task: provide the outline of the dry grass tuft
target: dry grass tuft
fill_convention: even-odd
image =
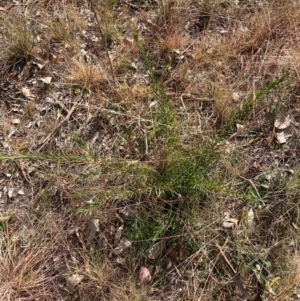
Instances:
[[[22,246],[19,250],[7,248],[6,253],[2,252],[0,263],[1,277],[1,284],[0,296],[6,300],[16,300],[20,298],[23,300],[35,300],[39,299],[48,300],[53,300],[53,293],[52,291],[54,284],[55,277],[53,276],[53,272],[47,261],[53,256],[49,250],[50,245],[43,247],[46,249],[35,247],[31,247],[30,250],[22,250]]]
[[[138,286],[136,277],[131,277],[127,270],[127,272],[119,266],[108,261],[104,261],[100,258],[94,255],[94,259],[85,259],[86,264],[84,268],[85,280],[79,285],[78,292],[81,299],[95,300],[127,300],[144,300],[146,297],[149,301],[153,298],[148,299],[147,294],[148,288]]]
[[[35,48],[34,35],[31,27],[27,18],[26,18],[16,10],[12,9],[7,15],[3,14],[4,13],[0,14],[0,25],[2,29],[0,48],[1,50],[1,54],[0,56],[1,60],[11,64],[19,62],[25,59],[25,62],[34,56],[35,52]]]
[[[291,259],[289,265],[290,272],[288,274],[278,281],[279,283],[276,290],[277,295],[276,296],[276,300],[280,301],[284,301],[293,299],[294,298],[299,294],[300,286],[299,270],[300,264],[298,255],[294,255]],[[271,297],[270,300],[272,300]]]
[[[54,266],[54,260],[57,255],[64,253],[63,248],[61,248],[62,238],[65,234],[59,228],[60,218],[54,220],[53,216],[46,217],[44,221],[37,221],[35,227],[29,222],[27,215],[20,219],[13,218],[14,224],[8,225],[8,229],[1,233],[1,241],[0,276],[1,282],[0,295],[3,300],[52,300],[60,296],[59,279]]]
[[[103,84],[107,82],[106,78],[102,71],[100,71],[100,67],[96,65],[91,63],[81,62],[75,59],[74,59],[69,63],[67,63],[68,67],[67,70],[68,76],[67,74],[66,79],[70,80],[69,84],[82,90],[83,91],[93,92],[99,89]]]
[[[161,45],[163,53],[165,53],[169,54],[175,51],[179,52],[185,50],[184,48],[188,46],[188,42],[185,36],[181,33],[180,32],[178,28],[174,27],[169,30],[166,36],[161,42],[162,45]]]

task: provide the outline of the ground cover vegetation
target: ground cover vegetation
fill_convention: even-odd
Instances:
[[[11,1],[1,0],[0,5],[0,169],[0,300],[7,300],[236,300],[298,300],[300,295],[299,256],[300,204],[300,123],[300,2],[295,0],[278,1],[140,0],[85,0]]]

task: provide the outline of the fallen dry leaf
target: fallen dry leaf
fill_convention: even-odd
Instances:
[[[224,221],[223,222],[223,227],[228,228],[235,228],[233,227],[237,226],[238,222],[238,220],[233,218],[230,218]]]
[[[276,133],[276,138],[279,144],[283,144],[287,142],[287,138],[291,137],[291,135],[287,135],[283,132],[278,132],[280,133]]]
[[[245,126],[241,124],[236,123],[238,124],[236,124],[237,130],[236,134],[239,135],[240,135],[244,134],[245,130]]]
[[[145,284],[149,284],[150,283],[152,279],[149,269],[145,267],[141,267],[139,273],[139,278],[140,284],[145,285]]]
[[[151,246],[148,252],[148,257],[150,260],[154,260],[158,258],[162,253],[165,248],[165,241],[162,240],[156,243]]]
[[[33,62],[33,64],[38,66],[41,71],[44,67],[44,65],[40,63],[36,62]]]
[[[20,119],[14,119],[13,118],[12,123],[16,125],[20,124],[21,120],[20,122]]]
[[[281,129],[279,130],[285,129],[290,126],[291,122],[291,119],[289,115],[288,115],[284,117],[279,117],[279,118],[275,120],[274,125],[277,129]]]
[[[114,250],[115,253],[118,254],[122,253],[123,251],[131,246],[131,242],[127,239],[123,237],[117,246]]]
[[[224,215],[223,222],[222,226],[225,228],[233,228],[237,226],[238,222],[238,220],[234,218],[230,218],[230,216],[228,212],[225,212]]]
[[[24,190],[23,189],[19,189],[17,193],[20,195],[24,195]]]
[[[242,92],[233,92],[232,97],[234,101],[239,101],[242,95],[243,95]]]
[[[22,94],[26,97],[30,97],[31,93],[29,88],[23,87],[21,90]]]
[[[251,225],[253,223],[254,219],[254,213],[252,208],[250,208],[247,214],[247,217],[248,225]]]
[[[8,190],[7,194],[10,199],[14,196],[13,195],[14,190],[15,189],[12,188],[8,189]]]
[[[124,227],[122,224],[117,230],[115,236],[114,241],[114,245],[117,245],[120,240],[121,239]]]
[[[46,77],[44,78],[40,78],[41,81],[47,84],[50,84],[52,80],[52,77]]]
[[[74,274],[66,278],[66,281],[67,287],[69,290],[73,290],[76,286],[77,285],[81,282],[84,277],[83,275],[78,274]]]

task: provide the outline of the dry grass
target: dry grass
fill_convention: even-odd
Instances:
[[[1,46],[1,61],[10,64],[14,64],[24,60],[26,61],[33,57],[35,53],[35,47],[34,34],[31,27],[28,23],[28,21],[25,16],[21,14],[16,10],[12,9],[8,14],[0,14],[0,25],[2,29]]]
[[[54,255],[40,249],[30,248],[30,251],[20,252],[18,255],[16,250],[8,250],[6,255],[2,256],[0,266],[1,264],[1,281],[2,285],[0,294],[3,299],[10,300],[15,300],[21,297],[24,300],[34,300],[38,299],[49,300],[53,299],[53,294],[52,290],[54,279],[51,274],[53,273],[52,269],[45,270],[46,263],[44,258],[49,259]]]
[[[283,301],[288,300],[291,298],[295,298],[299,293],[299,259],[297,255],[294,255],[294,256],[290,262],[290,272],[284,277],[280,280],[280,284],[278,287],[278,294],[276,298],[278,300]]]
[[[86,91],[90,92],[98,89],[107,82],[105,75],[101,72],[100,67],[92,63],[80,62],[74,59],[71,63],[69,63],[66,79],[70,81],[70,85],[79,88],[79,92],[76,93],[81,93],[81,91]]]
[[[62,246],[62,238],[59,228],[62,224],[59,216],[56,216],[55,221],[52,215],[45,218],[43,222],[38,221],[33,225],[33,220],[29,220],[28,217],[20,212],[15,211],[17,214],[7,226],[7,230],[3,230],[1,234],[1,258],[0,262],[1,280],[2,285],[0,291],[1,298],[8,300],[52,300],[60,295],[60,289],[57,285],[58,276],[54,266],[54,258],[60,254],[64,253]],[[31,219],[35,218],[32,213]]]
[[[198,0],[134,1],[90,1],[51,1],[25,5],[3,6],[0,16],[0,46],[1,50],[0,119],[0,211],[2,216],[13,215],[12,221],[1,222],[0,295],[3,300],[252,300],[290,300],[298,290],[299,216],[299,65],[299,31],[300,9],[298,1],[202,1]],[[150,285],[140,285],[138,277],[140,267],[147,267],[152,277]],[[274,127],[279,118],[291,121],[285,129]],[[284,132],[287,141],[280,144],[277,134]]]

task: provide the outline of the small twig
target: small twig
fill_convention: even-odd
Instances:
[[[235,284],[244,296],[244,297],[249,298],[251,298],[251,296],[247,290],[246,289],[243,282],[238,273],[233,267],[223,249],[227,243],[228,241],[228,236],[223,246],[222,247],[218,244],[216,244],[217,249],[218,248],[221,255],[226,262],[230,269],[230,271],[228,271],[229,274],[232,278]]]
[[[183,97],[184,94],[183,93],[180,97],[181,102],[183,107],[185,111],[186,113],[187,111],[187,109],[184,102]]]
[[[255,191],[259,199],[263,204],[264,206],[266,205],[262,198],[261,197],[255,185],[251,179],[249,179],[245,178],[241,176],[239,177],[248,182],[249,182]]]
[[[266,140],[267,142],[268,147],[271,148],[271,145],[274,139],[275,135],[275,126],[273,126],[273,128]]]
[[[233,267],[229,261],[222,248],[219,244],[216,244],[216,246],[219,250],[221,255],[222,255],[226,262],[228,264],[232,271],[233,272],[236,274],[237,272]],[[225,247],[229,239],[228,240],[228,236],[223,246],[223,248]]]
[[[55,98],[54,97],[55,101],[56,102],[52,101],[46,100],[46,104],[47,103],[54,106],[57,105],[67,114],[69,113],[69,109],[61,102],[57,99]]]
[[[54,136],[61,126],[69,120],[72,114],[77,106],[77,101],[68,112],[68,113],[64,119],[58,123],[58,124],[47,136],[42,142],[40,148],[39,147],[38,151],[41,151],[53,136]]]
[[[33,186],[33,183],[30,178],[28,174],[25,172],[24,167],[22,162],[17,161],[17,164],[19,168],[20,169],[22,174],[25,179],[30,185],[31,186]]]
[[[117,82],[114,71],[111,59],[109,53],[107,44],[105,35],[104,35],[101,24],[99,20],[97,12],[93,1],[95,0],[90,0],[91,7],[98,25],[100,34],[101,35],[101,39],[103,40],[107,57],[109,62],[110,68],[112,73],[112,77],[115,84],[117,83]]]
[[[56,103],[57,104],[61,107],[61,109],[67,113],[68,115],[69,113],[69,111],[67,107],[61,102],[57,99],[55,97]]]

